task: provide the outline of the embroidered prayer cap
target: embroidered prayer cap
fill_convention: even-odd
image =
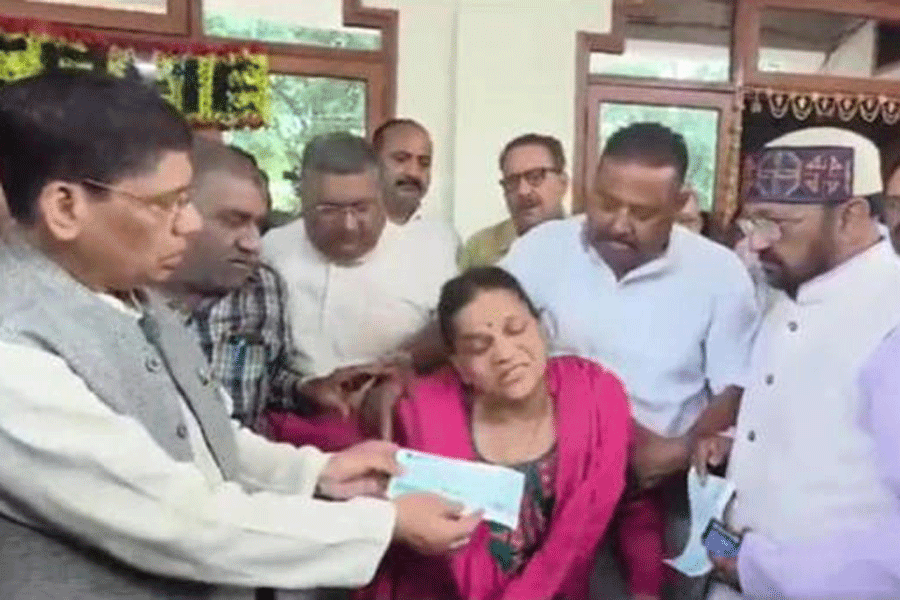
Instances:
[[[744,202],[814,203],[818,204],[839,203],[855,197],[863,197],[883,193],[880,152],[872,141],[857,133],[844,129],[829,127],[812,127],[789,133],[774,140],[746,159],[744,167]]]

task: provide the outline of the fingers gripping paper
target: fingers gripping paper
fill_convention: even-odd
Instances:
[[[722,519],[723,513],[735,490],[734,484],[724,478],[708,475],[704,483],[700,483],[700,479],[695,469],[691,468],[687,476],[688,495],[691,518],[690,531],[687,545],[678,557],[663,561],[685,575],[692,577],[704,575],[711,571],[713,567],[701,538],[704,531],[712,518]]]
[[[511,468],[483,463],[459,460],[411,450],[400,449],[395,456],[402,469],[401,475],[391,480],[387,492],[389,498],[415,492],[430,492],[462,504],[468,513],[483,509],[485,519],[513,529],[517,528],[524,487],[524,474]]]

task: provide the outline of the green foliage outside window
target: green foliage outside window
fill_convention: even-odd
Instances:
[[[298,213],[300,206],[296,175],[305,144],[314,136],[335,131],[347,131],[360,135],[366,134],[366,85],[364,81],[329,77],[283,75],[271,74],[271,122],[267,128],[250,131],[232,131],[225,134],[224,139],[252,153],[269,176],[275,222],[283,221]],[[206,14],[205,19],[207,34],[234,38],[316,44],[366,50],[377,49],[380,44],[379,35],[344,31],[317,30],[256,19],[239,18],[222,14]]]
[[[215,12],[204,12],[204,28],[207,36],[275,42],[292,43],[344,48],[356,50],[379,50],[381,44],[380,33],[376,31],[370,32],[363,30],[336,30],[311,28],[293,24],[276,22],[252,17],[242,17],[231,14]]]

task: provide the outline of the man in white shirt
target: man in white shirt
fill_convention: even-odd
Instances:
[[[182,260],[187,236],[198,230],[201,219],[189,199],[191,131],[179,113],[149,88],[135,82],[98,74],[55,72],[4,86],[0,92],[0,168],[11,214],[18,221],[23,239],[0,249],[0,456],[0,597],[11,600],[253,598],[253,587],[306,589],[324,585],[357,586],[369,580],[392,538],[428,552],[442,552],[465,538],[476,522],[459,516],[458,509],[433,496],[406,496],[392,502],[352,496],[379,491],[379,481],[396,470],[391,446],[375,441],[336,455],[270,443],[228,420],[225,397],[212,381],[195,339],[144,286],[165,280]],[[338,503],[313,499],[318,497],[350,500]]]
[[[863,580],[852,573],[879,564],[867,558],[872,549],[850,541],[897,520],[900,510],[896,501],[894,457],[879,457],[877,450],[889,447],[884,440],[896,439],[895,419],[885,411],[893,398],[878,399],[881,422],[871,422],[872,402],[859,390],[860,375],[868,358],[900,321],[900,263],[875,222],[870,202],[883,192],[879,153],[873,142],[847,129],[813,127],[783,135],[749,158],[744,170],[744,226],[773,291],[753,348],[749,375],[732,439],[720,435],[701,441],[695,458],[699,464],[721,463],[730,450],[728,473],[737,490],[726,521],[736,532],[748,528],[736,559],[717,561],[725,578],[749,598],[797,599],[897,598],[874,585],[855,595],[850,591]],[[850,555],[833,562],[841,548],[858,554],[859,567],[840,574],[838,565]],[[742,597],[738,590],[718,583],[711,596],[718,600]],[[813,574],[831,571],[836,574],[817,583]]]
[[[430,244],[437,252],[445,252],[455,257],[460,244],[458,235],[451,225],[441,218],[423,216],[422,205],[431,187],[433,156],[433,145],[427,129],[417,121],[407,118],[393,118],[380,125],[372,134],[372,146],[377,156],[382,173],[382,197],[388,219],[393,223],[402,226],[405,234],[416,237],[418,242]]]
[[[288,313],[297,354],[295,368],[309,378],[302,391],[315,399],[316,406],[332,405],[340,408],[350,393],[370,404],[370,400],[390,388],[396,394],[396,364],[411,360],[413,367],[422,367],[435,358],[433,315],[441,285],[456,273],[454,256],[438,243],[406,232],[409,225],[399,226],[388,220],[382,199],[382,175],[374,152],[365,140],[344,132],[315,137],[305,148],[301,167],[303,214],[302,219],[267,233],[263,240],[263,256],[279,273],[286,284]],[[315,443],[321,447],[338,447],[354,439],[351,428],[339,433],[340,439],[319,439],[323,424],[311,423],[307,433],[283,436],[290,441]],[[291,418],[292,426],[302,427],[299,420]]]
[[[715,431],[734,414],[743,384],[748,353],[757,313],[752,285],[744,267],[734,253],[674,223],[687,197],[683,187],[688,159],[684,139],[657,123],[640,123],[622,129],[610,138],[600,159],[584,216],[544,223],[517,241],[501,264],[516,276],[542,311],[554,352],[575,354],[594,359],[619,375],[629,393],[636,430],[632,466],[640,487],[649,490],[670,475],[686,471],[694,438],[706,431]]]

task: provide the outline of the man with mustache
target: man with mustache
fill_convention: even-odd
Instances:
[[[434,250],[427,240],[407,232],[409,225],[399,226],[389,221],[383,200],[383,174],[374,151],[365,140],[344,132],[315,137],[305,149],[301,167],[302,219],[267,233],[263,240],[263,255],[282,277],[287,287],[287,310],[297,355],[294,365],[305,377],[301,392],[312,399],[313,405],[328,405],[342,414],[379,394],[396,394],[401,375],[431,359],[429,341],[432,337],[432,319],[441,284],[456,273],[453,253]],[[339,423],[328,413],[309,420],[287,414],[272,417],[277,437],[299,443],[310,443],[325,448],[340,448],[358,439],[360,432],[349,422]]]
[[[891,241],[896,252],[900,253],[900,149],[898,149],[898,156],[894,157],[892,168],[887,171],[885,179],[885,192],[882,203],[883,222],[888,229]]]
[[[746,269],[734,253],[674,223],[686,199],[684,180],[688,165],[687,149],[683,137],[656,123],[636,123],[611,135],[599,160],[583,216],[546,223],[517,240],[501,264],[516,275],[543,313],[554,351],[592,358],[620,376],[629,394],[635,426],[632,468],[639,489],[653,491],[638,495],[624,508],[620,544],[632,595],[658,598],[662,584],[662,541],[658,531],[651,531],[647,543],[633,544],[627,532],[642,523],[661,523],[662,504],[675,511],[679,525],[687,521],[683,474],[688,466],[693,440],[705,432],[716,431],[732,418],[743,386],[748,354],[757,313],[753,288]],[[682,474],[673,486],[658,486],[672,474]]]
[[[526,233],[534,227],[548,220],[564,217],[562,202],[568,188],[568,177],[565,171],[565,158],[562,145],[559,140],[552,136],[530,133],[518,137],[507,143],[500,155],[499,162],[502,176],[500,183],[511,218],[475,233],[466,243],[461,252],[459,262],[461,269],[477,266],[488,266],[497,262],[506,254],[516,238]]]
[[[396,118],[387,121],[376,129],[372,137],[372,145],[377,155],[383,174],[383,200],[388,218],[399,226],[408,223],[419,210],[423,199],[430,188],[432,160],[432,144],[429,134],[422,125],[412,119]]]
[[[421,252],[431,252],[435,254],[435,260],[444,261],[448,255],[456,256],[460,243],[456,231],[443,219],[423,215],[421,209],[423,200],[430,189],[433,159],[432,141],[426,128],[412,118],[394,118],[385,122],[373,132],[372,144],[382,170],[383,200],[388,219],[394,224],[403,226],[403,233],[416,239],[413,243],[420,244]]]
[[[198,332],[204,352],[212,365],[212,376],[227,390],[233,401],[232,416],[246,426],[261,431],[265,430],[260,418],[265,407],[303,408],[304,401],[297,394],[302,376],[291,367],[293,352],[285,311],[285,284],[272,268],[261,262],[261,230],[270,208],[267,180],[252,156],[237,148],[227,146],[217,141],[197,136],[192,151],[194,170],[192,200],[203,218],[203,228],[190,239],[185,259],[164,287],[165,294],[172,299],[172,305],[185,314],[188,325]]]
[[[746,160],[743,216],[751,250],[756,253],[773,291],[754,344],[748,378],[732,438],[716,435],[700,441],[695,458],[698,465],[721,464],[730,453],[728,476],[738,488],[726,522],[738,533],[746,529],[737,558],[717,561],[724,578],[735,587],[718,584],[711,597],[717,600],[733,598],[825,599],[864,598],[868,600],[897,598],[897,542],[900,410],[896,401],[896,327],[900,321],[900,262],[878,226],[870,204],[883,192],[879,152],[869,139],[845,129],[812,127],[781,136]],[[867,360],[889,334],[893,338],[867,365]]]

